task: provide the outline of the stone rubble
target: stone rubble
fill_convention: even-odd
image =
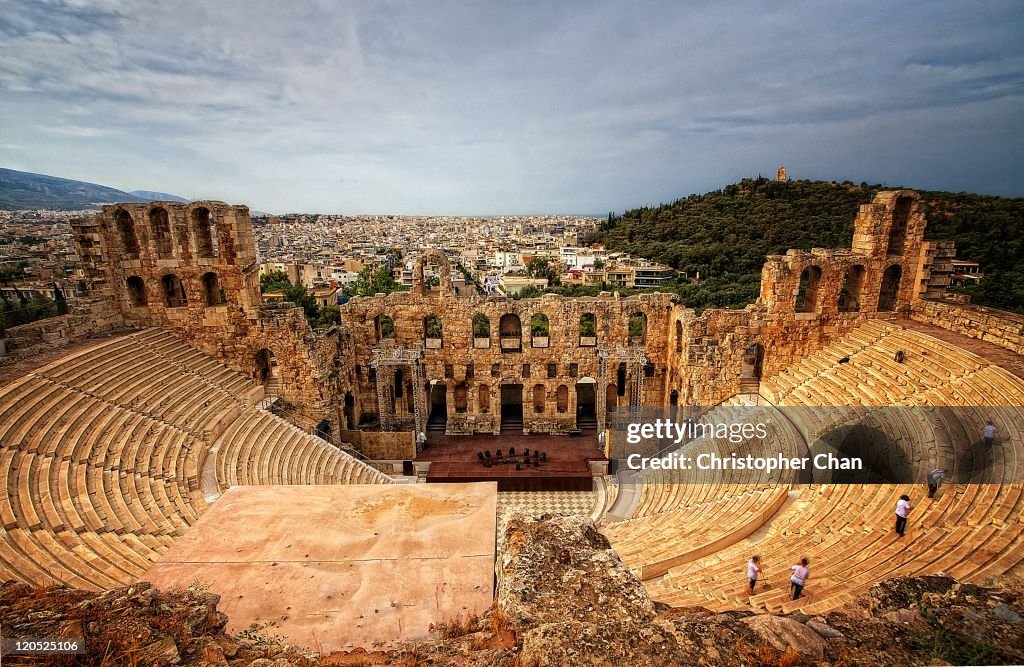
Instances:
[[[1024,660],[1024,581],[1005,577],[980,585],[957,582],[946,576],[895,579],[875,585],[868,594],[839,610],[819,617],[758,615],[751,612],[714,613],[701,608],[669,608],[651,601],[639,580],[621,562],[589,520],[578,516],[516,514],[510,519],[496,565],[498,588],[495,604],[481,617],[437,622],[433,639],[391,651],[360,649],[320,656],[313,649],[283,646],[269,628],[256,628],[233,637],[223,633],[227,618],[217,610],[218,597],[199,590],[159,591],[144,583],[96,594],[63,587],[36,589],[11,581],[0,586],[0,620],[6,636],[84,637],[88,652],[76,664],[117,664],[246,667],[373,665],[470,665],[521,667],[550,665],[840,665],[1021,664]]]

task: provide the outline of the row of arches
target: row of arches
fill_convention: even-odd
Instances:
[[[195,241],[195,254],[201,258],[215,258],[219,256],[219,245],[216,219],[209,209],[201,206],[191,209],[188,214],[188,232],[180,228],[176,239],[167,209],[160,206],[154,206],[147,211],[145,217],[145,227],[153,240],[158,258],[163,259],[191,256],[192,252],[189,246],[189,234]],[[129,259],[138,259],[141,252],[136,223],[130,212],[119,207],[114,214],[114,223],[121,242],[122,250]]]
[[[183,307],[188,305],[188,294],[182,281],[176,274],[168,273],[160,277],[160,294],[162,305],[169,308]],[[226,295],[218,274],[214,272],[207,272],[200,277],[200,292],[204,307],[223,305],[226,301]],[[143,307],[148,306],[150,301],[146,284],[143,278],[133,274],[126,279],[126,288],[129,304],[134,307]]]
[[[455,414],[463,414],[468,412],[470,390],[467,383],[461,382],[453,387],[454,409]],[[476,389],[477,414],[490,414],[492,393],[489,385],[479,385]],[[532,409],[535,414],[544,414],[547,404],[547,391],[545,385],[537,383],[532,388]],[[567,385],[562,384],[558,386],[555,392],[554,408],[557,414],[567,414],[569,407],[569,390]]]
[[[817,312],[822,306],[821,284],[823,276],[822,269],[816,265],[806,267],[801,273],[795,300],[795,311],[799,313]],[[842,286],[838,295],[837,304],[839,312],[860,312],[862,304],[862,295],[865,283],[866,268],[862,265],[858,264],[849,267],[845,274]],[[876,310],[880,312],[890,312],[895,310],[898,298],[899,288],[902,277],[902,267],[898,264],[892,264],[884,271],[879,289]]]
[[[518,314],[508,313],[499,318],[498,334],[502,349],[520,348],[523,336],[523,324]],[[531,340],[534,347],[547,347],[550,330],[550,320],[545,313],[536,313],[530,318],[529,325]],[[490,318],[482,313],[477,313],[471,318],[472,334],[475,347],[489,347],[492,331]],[[578,332],[581,346],[595,346],[597,337],[597,318],[594,313],[586,312],[579,317]],[[631,315],[628,322],[628,332],[631,342],[643,343],[646,335],[647,318],[644,313],[638,312]],[[374,321],[377,340],[396,339],[397,333],[394,318],[387,314],[377,316]],[[424,339],[439,340],[443,339],[444,327],[440,317],[432,314],[423,318],[423,335]]]
[[[457,415],[469,413],[470,405],[474,405],[476,414],[483,415],[491,414],[497,403],[501,408],[502,417],[507,419],[510,405],[516,414],[521,415],[523,406],[536,415],[544,414],[550,407],[556,415],[567,415],[570,410],[570,387],[565,384],[558,384],[549,400],[548,387],[539,382],[527,388],[520,384],[501,384],[496,387],[486,384],[479,384],[472,388],[468,382],[460,382],[451,388],[452,412]],[[427,384],[431,416],[434,421],[443,420],[447,412],[448,386],[445,382],[435,381]],[[576,384],[577,410],[593,416],[594,379],[584,378]],[[396,398],[400,398],[402,378],[396,375],[396,382],[389,389]],[[616,393],[614,385],[610,385],[611,400],[614,406]],[[410,391],[412,386],[405,382],[405,393]],[[408,404],[411,411],[411,399]]]

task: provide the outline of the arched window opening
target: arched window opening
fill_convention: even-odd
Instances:
[[[216,220],[210,211],[204,207],[198,207],[192,211],[192,229],[197,248],[198,257],[211,258],[218,256],[218,240]]]
[[[436,315],[428,315],[424,320],[424,336],[427,349],[437,349],[442,347],[442,342],[443,330],[441,318]]]
[[[378,340],[392,339],[396,338],[396,332],[393,318],[388,315],[380,315],[375,318],[375,331]]]
[[[152,233],[158,257],[163,258],[171,257],[173,253],[172,244],[172,234],[167,210],[161,207],[154,207],[149,212],[149,219]]]
[[[266,385],[278,377],[278,368],[275,355],[271,350],[264,348],[255,353],[255,369],[254,378],[262,384]]]
[[[187,298],[183,284],[177,276],[173,274],[165,274],[161,280],[164,296],[165,306],[171,308],[187,306]]]
[[[758,343],[753,343],[747,347],[741,359],[741,368],[740,377],[746,379],[755,379],[760,380],[762,372],[764,349],[762,345]]]
[[[204,294],[204,301],[206,306],[213,306],[220,305],[225,303],[225,293],[217,274],[213,272],[208,272],[202,276],[202,282]]]
[[[126,281],[129,303],[134,307],[141,307],[148,305],[148,300],[143,279],[138,276],[129,276]]]
[[[877,311],[882,312],[890,312],[895,311],[902,273],[902,268],[898,265],[892,265],[884,272],[880,288]]]
[[[620,397],[625,396],[626,388],[626,380],[627,376],[626,369],[626,365],[624,362],[620,362],[616,374],[616,379],[617,395]]]
[[[801,274],[795,305],[796,312],[815,312],[817,308],[817,297],[822,273],[820,268],[816,266],[810,266],[803,270]]]
[[[556,394],[556,408],[558,413],[563,414],[568,412],[568,399],[569,393],[567,385],[559,385]]]
[[[501,316],[499,323],[500,346],[502,351],[512,352],[521,350],[521,337],[522,339],[521,320],[517,314],[510,313]]]
[[[454,389],[454,394],[455,412],[461,414],[468,412],[468,388],[465,382],[456,385]]]
[[[545,389],[543,384],[536,384],[533,389],[533,406],[535,414],[543,414],[545,407]]]
[[[485,349],[490,347],[490,325],[489,318],[485,315],[481,313],[476,313],[472,320],[472,324],[473,342],[474,348]]]
[[[542,313],[532,315],[530,324],[531,328],[531,341],[532,347],[539,348],[545,348],[549,346],[549,321],[547,316]]]
[[[887,251],[887,255],[903,255],[905,248],[908,222],[911,208],[913,201],[911,197],[902,196],[897,198],[895,205],[892,224],[888,238]]]
[[[580,346],[596,346],[597,339],[596,334],[597,323],[596,316],[592,313],[585,313],[581,315],[579,325]]]
[[[630,342],[639,344],[644,342],[646,333],[646,314],[637,312],[630,315],[628,322],[628,334]]]
[[[838,308],[840,312],[859,312],[860,308],[861,293],[865,271],[863,265],[854,265],[849,268],[845,276],[838,303]]]
[[[490,407],[490,391],[488,386],[484,385],[480,385],[478,389],[478,412],[481,414],[488,414]]]
[[[118,209],[114,216],[116,226],[124,252],[129,258],[133,259],[138,258],[140,252],[138,239],[136,234],[133,220],[130,214],[124,209]]]

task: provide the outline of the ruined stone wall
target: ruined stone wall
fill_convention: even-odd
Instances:
[[[5,353],[0,362],[5,364],[46,352],[65,347],[76,341],[105,334],[124,327],[124,321],[117,309],[110,307],[110,302],[105,299],[91,299],[81,301],[72,313],[8,328],[4,334]]]
[[[594,405],[627,406],[634,369],[627,366],[624,378],[611,363],[605,383],[589,384],[598,378],[598,347],[630,346],[629,318],[636,313],[646,321],[642,340],[649,363],[644,372],[643,405],[714,404],[740,391],[756,391],[756,376],[769,377],[831,342],[868,317],[890,318],[908,314],[918,301],[924,219],[918,195],[908,191],[883,192],[859,210],[851,249],[792,251],[765,259],[759,302],[742,310],[710,309],[698,315],[667,294],[566,298],[553,295],[519,301],[497,296],[457,297],[449,282],[450,268],[442,252],[432,251],[419,258],[413,292],[355,298],[342,307],[342,324],[323,334],[312,332],[299,309],[286,304],[261,304],[256,255],[248,209],[219,202],[163,203],[106,206],[100,215],[73,223],[92,304],[106,304],[105,326],[162,326],[232,367],[256,377],[258,353],[268,349],[276,360],[281,395],[306,417],[331,419],[333,434],[378,422],[376,372],[371,366],[374,348],[397,346],[422,350],[422,385],[414,388],[408,369],[387,368],[383,386],[394,398],[399,429],[412,429],[414,396],[419,395],[425,419],[434,404],[445,407],[447,433],[499,433],[503,384],[521,386],[524,432],[563,433],[577,427],[578,396],[593,390]],[[438,268],[442,281],[434,290],[425,285],[422,268],[428,263]],[[531,319],[537,313],[547,316],[548,336],[532,336]],[[588,312],[596,317],[594,336],[581,336],[581,316]],[[473,320],[478,314],[488,318],[489,334],[474,337]],[[502,335],[502,318],[517,320],[520,336]],[[439,318],[442,335],[427,337],[426,317]],[[394,337],[382,335],[384,317],[393,320]],[[930,317],[935,308],[923,306],[916,316]],[[985,320],[977,328],[998,326]],[[749,361],[756,356],[757,373]]]
[[[369,371],[374,349],[386,344],[423,349],[424,384],[444,385],[447,407],[447,433],[499,432],[501,385],[522,385],[524,428],[525,432],[563,433],[576,427],[577,383],[582,378],[598,380],[598,340],[605,346],[630,345],[628,325],[631,314],[640,313],[646,320],[644,341],[651,367],[645,380],[645,404],[658,402],[664,391],[664,377],[668,364],[668,320],[673,307],[671,294],[649,294],[620,298],[611,295],[587,298],[567,298],[554,295],[518,300],[496,296],[457,298],[449,291],[406,293],[354,299],[342,307],[342,326],[350,336],[359,413],[371,419],[377,414],[375,375]],[[502,316],[517,316],[521,334],[514,352],[507,347],[512,337],[501,335]],[[438,349],[428,345],[424,320],[430,316],[440,317],[443,330]],[[595,387],[595,400],[607,400],[607,385],[613,385],[613,400],[623,406],[629,397],[616,395],[617,369],[611,369],[605,388]],[[531,336],[530,320],[538,312],[548,317],[548,335],[544,341]],[[580,319],[585,312],[596,316],[596,336],[580,338]],[[490,333],[486,338],[473,338],[473,317],[479,313],[488,318]],[[379,330],[384,315],[394,320],[394,341],[383,340]],[[540,385],[543,396],[539,412],[535,409],[534,389]],[[424,406],[430,405],[429,386],[419,388]],[[400,403],[411,417],[411,402],[404,390]],[[464,412],[456,399],[463,389],[467,395]],[[490,397],[481,405],[481,387]],[[559,410],[559,392],[564,400]]]
[[[792,365],[846,333],[864,318],[863,314],[837,316],[829,319],[819,318],[798,319],[770,313],[761,305],[752,305],[742,310],[710,309],[698,315],[691,309],[678,305],[673,314],[672,329],[683,333],[672,336],[672,351],[663,406],[671,404],[673,391],[677,405],[711,406],[743,391],[756,391],[756,379],[769,377]],[[744,363],[752,346],[756,349],[756,359],[752,364]],[[744,375],[754,381],[750,388],[744,385]]]
[[[878,193],[872,203],[862,205],[856,219],[852,249],[789,250],[785,255],[768,255],[762,271],[761,293],[757,303],[740,311],[711,309],[699,315],[679,305],[673,314],[672,331],[673,356],[665,400],[675,391],[680,404],[712,405],[742,390],[742,375],[753,376],[752,369],[743,369],[747,349],[756,349],[760,377],[769,377],[794,364],[849,331],[866,318],[891,319],[908,313],[919,297],[922,242],[925,222],[918,194],[903,190]]]
[[[299,308],[287,305],[261,304],[256,250],[248,208],[209,200],[186,204],[167,202],[105,206],[100,214],[74,221],[72,226],[83,263],[86,286],[95,301],[105,301],[109,308],[120,314],[121,326],[146,327],[157,326],[170,330],[195,347],[253,378],[258,376],[257,357],[261,350],[271,350],[276,363],[281,396],[311,419],[330,418],[336,429],[333,403],[337,381],[335,366],[338,347],[336,335],[314,335]]]
[[[848,250],[813,249],[809,251],[791,250],[784,255],[768,255],[762,273],[760,303],[767,307],[770,314],[794,314],[797,319],[827,318],[840,312],[861,313],[892,312],[906,314],[917,297],[919,280],[918,272],[925,222],[919,195],[909,190],[880,192],[871,203],[862,205],[855,221],[852,247]]]
[[[923,299],[915,303],[911,312],[911,319],[921,322],[942,327],[956,333],[993,343],[1024,356],[1024,316],[981,306]]]
[[[354,446],[368,458],[374,460],[408,460],[416,457],[415,434],[411,431],[400,431],[382,432],[351,430],[340,430],[340,440]]]

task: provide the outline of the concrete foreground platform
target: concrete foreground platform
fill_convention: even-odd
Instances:
[[[254,624],[274,623],[263,634],[280,636],[287,643],[328,651],[357,647],[388,647],[429,637],[429,624],[483,611],[492,603],[495,552],[496,482],[455,484],[298,486],[232,486],[142,578],[161,588],[186,587],[198,581],[222,597],[218,608],[229,616],[228,632],[236,633]]]

